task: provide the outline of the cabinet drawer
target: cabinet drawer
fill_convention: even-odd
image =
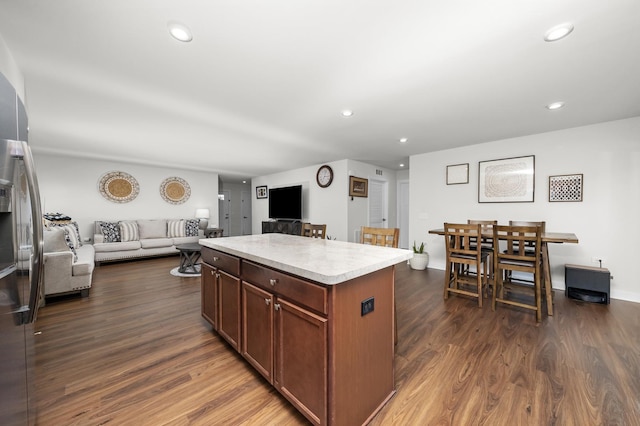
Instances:
[[[251,262],[243,260],[242,273],[243,280],[247,281],[268,291],[308,307],[320,313],[327,314],[327,291],[326,287],[321,286]]]
[[[240,259],[237,257],[206,247],[201,248],[201,254],[203,261],[212,266],[222,270],[237,277],[240,277]]]

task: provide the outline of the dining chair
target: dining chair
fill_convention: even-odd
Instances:
[[[385,228],[361,227],[360,243],[365,244],[389,247],[398,248],[399,242],[399,228]],[[395,299],[394,297],[394,345],[397,345],[398,340],[397,333],[397,315]]]
[[[382,246],[398,248],[399,240],[399,228],[385,228],[363,227],[361,229],[360,243]]]
[[[493,227],[498,225],[498,220],[470,220],[467,221],[468,224],[477,224],[481,225],[481,232],[482,236],[480,240],[481,248],[482,250],[487,252],[489,256],[488,263],[488,267],[489,271],[488,276],[488,281],[491,285],[495,285],[494,277],[495,265],[495,258],[493,254],[496,249],[499,249],[499,242],[495,242],[493,238]]]
[[[318,238],[325,239],[326,237],[326,224],[319,224],[303,223],[301,229],[301,236],[314,238]]]
[[[501,303],[533,310],[536,312],[536,321],[541,322],[541,236],[542,232],[540,226],[515,226],[509,225],[501,226],[494,226],[494,240],[506,242],[506,249],[496,251],[496,284],[492,296],[492,308],[495,312],[497,303]],[[529,295],[514,291],[518,288],[533,290],[533,302]],[[522,279],[520,274],[532,274],[532,280]],[[505,293],[505,287],[510,291]],[[512,272],[518,272],[517,276]]]
[[[446,254],[446,261],[444,291],[444,299],[448,299],[450,293],[460,294],[477,298],[479,307],[483,306],[483,298],[487,296],[488,261],[489,253],[482,250],[481,244],[477,243],[482,239],[481,224],[460,224],[444,223]],[[470,266],[476,269],[470,272]]]

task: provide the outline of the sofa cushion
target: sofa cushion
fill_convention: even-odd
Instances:
[[[146,239],[140,240],[141,246],[144,249],[149,248],[168,247],[173,245],[173,240],[169,238],[148,238]]]
[[[185,221],[185,236],[198,236],[200,219],[189,219]]]
[[[118,222],[100,222],[101,231],[104,236],[104,240],[106,243],[117,242],[121,241],[120,227]]]
[[[64,231],[59,227],[52,227],[50,228],[45,228],[43,233],[44,241],[44,253],[67,251],[71,251],[65,240],[64,235]]]
[[[135,241],[139,241],[139,235],[137,222],[133,221],[120,221],[120,233],[122,242]]]
[[[140,239],[161,238],[167,238],[167,220],[137,220],[138,225],[139,237]]]
[[[167,223],[167,235],[169,238],[182,237],[186,236],[185,220],[169,220]]]
[[[59,227],[67,230],[75,248],[82,246],[82,240],[80,235],[78,223],[74,221],[71,221],[66,223],[60,223],[50,222],[48,226],[51,227]]]
[[[141,248],[140,241],[131,241],[129,242],[119,242],[101,243],[97,243],[93,245],[96,252],[113,252],[118,251],[137,250]]]
[[[94,269],[94,254],[95,254],[93,246],[89,245],[84,245],[77,250],[78,260],[72,264],[72,276],[88,275],[92,273]]]

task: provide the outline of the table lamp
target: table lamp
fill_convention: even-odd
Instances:
[[[203,208],[198,208],[200,209],[196,209],[195,215],[195,219],[196,218],[200,219],[199,225],[200,229],[204,229],[207,228],[210,215],[209,209]]]

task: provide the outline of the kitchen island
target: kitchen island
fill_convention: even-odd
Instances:
[[[314,424],[327,425],[351,425],[366,424],[395,393],[394,370],[394,265],[412,257],[412,251],[280,234],[257,235],[199,240],[202,247],[202,314],[212,327],[288,400]]]

